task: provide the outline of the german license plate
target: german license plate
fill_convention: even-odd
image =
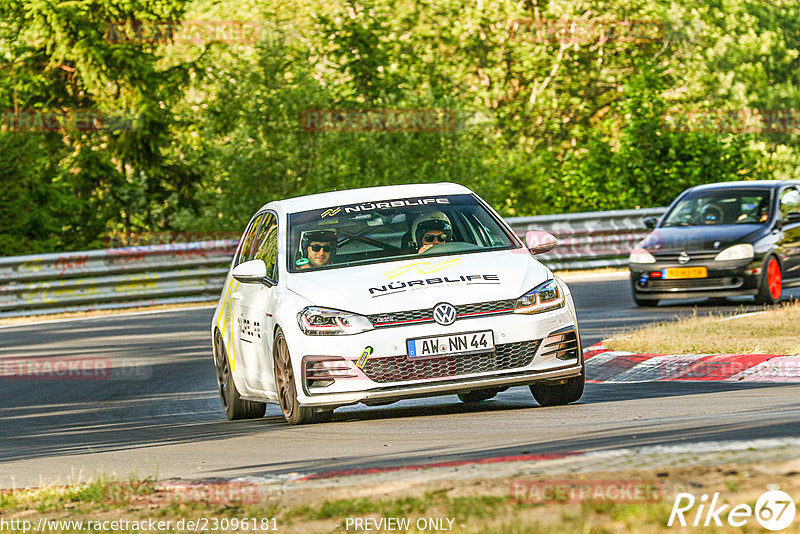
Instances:
[[[482,352],[489,352],[495,349],[492,330],[441,336],[411,339],[407,340],[408,357],[413,358],[421,358],[454,355],[459,355]]]
[[[663,278],[670,279],[704,278],[708,278],[707,267],[685,267],[683,268],[672,268],[664,269]]]

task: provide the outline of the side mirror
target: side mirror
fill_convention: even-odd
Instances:
[[[658,218],[653,216],[648,216],[643,219],[644,226],[648,229],[654,229],[656,226],[658,222]]]
[[[264,261],[258,259],[244,262],[235,267],[231,273],[234,279],[242,283],[251,284],[263,284],[270,287],[276,284],[267,275],[267,267]]]
[[[535,255],[548,252],[554,249],[557,245],[557,241],[556,237],[549,233],[544,231],[527,231],[525,237],[526,245],[530,252]]]
[[[784,223],[787,224],[791,224],[795,223],[800,222],[800,212],[789,212],[784,219]]]

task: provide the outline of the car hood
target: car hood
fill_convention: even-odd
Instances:
[[[744,224],[740,225],[701,226],[683,227],[662,227],[651,232],[638,246],[645,248],[653,253],[720,251],[737,243],[748,242],[762,230],[763,226],[755,224]]]
[[[441,302],[447,302],[456,305],[516,298],[552,277],[548,269],[534,259],[526,249],[423,258],[328,270],[290,274],[287,279],[287,288],[315,305],[366,314],[430,308]]]

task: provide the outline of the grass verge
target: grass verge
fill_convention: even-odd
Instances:
[[[101,532],[93,524],[111,521],[170,521],[173,528],[157,529],[161,531],[190,530],[187,521],[207,522],[207,526],[217,525],[216,531],[233,532],[272,531],[290,533],[353,532],[356,519],[370,519],[372,532],[402,531],[406,532],[509,533],[582,533],[673,532],[667,525],[677,493],[687,491],[697,496],[719,492],[721,502],[754,504],[762,492],[775,485],[795,496],[800,488],[799,459],[774,463],[696,467],[652,468],[585,475],[564,475],[549,479],[538,475],[482,479],[454,479],[447,482],[392,483],[367,484],[354,488],[297,486],[274,491],[265,485],[255,499],[214,499],[209,497],[232,494],[219,489],[219,484],[201,500],[194,499],[204,492],[182,493],[179,500],[160,484],[147,479],[122,481],[101,478],[92,483],[65,487],[0,492],[0,518],[8,525],[11,520],[30,521],[35,525],[43,518],[49,519],[48,532]],[[573,486],[596,487],[622,486],[632,480],[660,487],[656,498],[645,502],[624,502],[625,498],[593,497],[582,501],[555,496],[532,500],[531,487]],[[380,521],[386,517],[405,521],[409,528],[380,528]],[[692,529],[693,532],[742,532],[741,528],[713,526],[709,529]],[[149,531],[140,526],[123,525],[114,531]],[[84,522],[80,528],[61,527],[67,520]],[[174,528],[182,519],[184,528]]]
[[[722,314],[703,317],[691,316],[668,322],[642,327],[616,336],[604,344],[608,349],[623,351],[664,354],[752,353],[786,355],[800,355],[800,337],[796,328],[800,321],[800,302],[783,303],[774,309],[738,317],[734,314]]]

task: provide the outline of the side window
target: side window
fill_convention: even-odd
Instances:
[[[275,215],[271,213],[267,213],[257,233],[257,246],[255,255],[253,259],[260,259],[264,261],[267,267],[268,276],[272,278],[277,278],[275,268],[277,257],[277,245],[278,233],[277,220]]]
[[[237,255],[236,261],[234,262],[234,266],[249,260],[253,259],[254,249],[254,245],[258,229],[261,222],[264,218],[265,214],[260,214],[253,222],[242,239],[243,240]]]
[[[789,213],[796,212],[800,212],[800,193],[796,188],[792,187],[787,189],[781,194],[780,205],[781,217],[786,218]]]

